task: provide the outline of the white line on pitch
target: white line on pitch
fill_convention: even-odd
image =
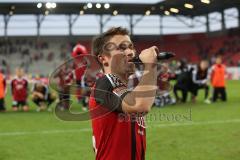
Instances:
[[[164,124],[153,124],[153,126],[160,127],[168,127],[183,126],[187,126],[202,125],[218,124],[233,123],[240,123],[240,119],[234,119],[230,120],[226,120],[210,121],[205,121],[195,122],[197,121],[193,122],[195,121],[185,122],[174,123]]]
[[[91,128],[83,128],[81,129],[62,130],[52,130],[38,131],[20,132],[0,132],[0,136],[19,136],[24,135],[41,134],[49,134],[66,133],[72,133],[83,132],[87,132],[91,131]],[[169,127],[182,126],[186,126],[203,125],[217,124],[234,123],[240,123],[240,119],[233,119],[231,120],[208,121],[194,122],[184,122],[165,124],[152,124],[152,127]]]
[[[84,129],[79,129],[63,130],[53,130],[37,131],[33,131],[23,132],[25,131],[21,132],[0,132],[0,136],[12,136],[25,135],[40,134],[49,134],[64,133],[70,133],[83,132],[87,132],[92,130],[89,128],[82,128]]]

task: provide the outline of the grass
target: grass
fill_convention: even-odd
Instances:
[[[228,81],[227,87],[228,97],[228,102],[224,103],[220,102],[208,105],[203,103],[203,94],[200,90],[200,95],[196,103],[192,103],[182,104],[160,108],[154,108],[149,114],[147,118],[147,152],[146,159],[151,160],[159,160],[157,159],[171,160],[239,160],[240,154],[240,124],[240,93],[240,86],[238,81]],[[84,159],[82,160],[94,159],[92,147],[91,121],[77,122],[69,122],[58,120],[53,113],[47,112],[36,113],[36,107],[30,102],[31,109],[28,113],[20,112],[14,112],[10,111],[0,114],[0,160],[64,160],[68,159],[75,160]],[[11,104],[11,99],[9,94],[6,99],[6,103],[9,111]],[[75,104],[74,108],[77,110],[80,106]]]

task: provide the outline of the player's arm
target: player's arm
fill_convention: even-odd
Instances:
[[[75,80],[76,82],[76,77],[74,69],[73,71],[72,71],[65,76],[64,79],[65,85],[71,85]]]
[[[210,80],[211,83],[214,75],[214,71],[215,67],[213,65],[208,71],[208,77],[207,75],[208,78],[206,79]]]
[[[193,70],[192,73],[192,81],[196,84],[200,84],[198,85],[205,84],[207,81],[207,76],[206,78],[201,80],[197,80],[197,70],[198,72],[197,68]]]
[[[37,85],[35,82],[32,88],[32,96],[33,98],[37,96],[37,97],[42,98],[44,97],[42,93],[41,93],[36,90],[36,85]]]
[[[139,56],[141,60],[144,64],[144,69],[143,74],[138,84],[134,89],[134,90],[125,94],[122,101],[122,108],[123,112],[130,113],[145,112],[149,112],[155,99],[155,98],[157,87],[156,82],[157,84],[157,77],[156,52],[157,48],[155,46],[141,52]]]

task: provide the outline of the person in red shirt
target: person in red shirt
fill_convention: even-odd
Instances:
[[[223,63],[222,65],[222,58],[221,56],[217,56],[216,61],[216,63],[212,66],[210,75],[211,83],[213,87],[213,94],[212,101],[215,102],[219,98],[219,94],[222,101],[227,101],[227,97],[225,85],[225,81],[226,67]]]
[[[77,85],[78,86],[76,91],[77,99],[79,103],[82,101],[83,105],[83,110],[87,110],[87,108],[84,104],[85,104],[85,96],[82,95],[84,94],[83,92],[81,83],[83,79],[83,77],[86,71],[88,63],[88,55],[89,55],[87,50],[86,47],[79,43],[77,43],[75,47],[74,47],[71,55],[74,60],[74,69],[71,76],[72,76],[72,79],[74,79]]]
[[[4,75],[0,72],[0,112],[5,112],[6,110],[4,102],[4,100],[6,93],[6,87],[7,89],[6,84],[6,79]]]
[[[165,62],[164,62],[160,65],[158,65],[157,82],[157,84],[158,88],[156,97],[155,101],[155,105],[158,107],[162,107],[169,104],[173,104],[175,103],[175,99],[172,98],[170,94],[171,86],[170,81],[170,77],[171,75],[169,67],[167,63]]]
[[[22,107],[23,111],[28,111],[27,99],[28,95],[28,80],[23,77],[24,76],[24,72],[23,69],[19,68],[17,68],[16,71],[16,77],[12,79],[11,84],[11,89],[12,97],[13,101],[12,106],[13,111],[17,111],[20,110],[20,106]]]
[[[92,45],[93,53],[102,67],[104,75],[96,81],[92,88],[89,102],[90,112],[90,116],[92,121],[93,137],[93,145],[96,156],[96,160],[141,160],[145,159],[146,143],[146,130],[144,119],[145,114],[150,111],[155,98],[157,86],[156,87],[157,79],[157,68],[155,64],[157,60],[157,54],[156,53],[157,47],[154,46],[142,51],[139,56],[144,65],[143,74],[137,86],[132,90],[127,90],[128,76],[134,72],[134,65],[131,61],[135,53],[134,47],[127,30],[118,26],[117,28],[112,28],[95,38]]]

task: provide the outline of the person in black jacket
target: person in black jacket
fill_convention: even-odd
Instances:
[[[208,104],[212,102],[208,99],[209,91],[208,81],[209,69],[209,64],[207,60],[202,60],[198,66],[192,68],[191,73],[191,78],[189,90],[192,94],[192,100],[195,101],[196,96],[197,98],[198,91],[199,89],[203,89],[205,90],[205,94],[204,98],[205,100],[204,102]]]
[[[175,84],[173,89],[175,97],[177,102],[181,101],[181,102],[185,103],[187,99],[187,95],[189,88],[190,77],[189,74],[190,74],[188,66],[186,61],[184,60],[180,60],[178,63],[178,67],[176,71],[175,70],[176,78],[176,84]],[[181,91],[182,95],[181,99],[178,94],[178,91]]]

